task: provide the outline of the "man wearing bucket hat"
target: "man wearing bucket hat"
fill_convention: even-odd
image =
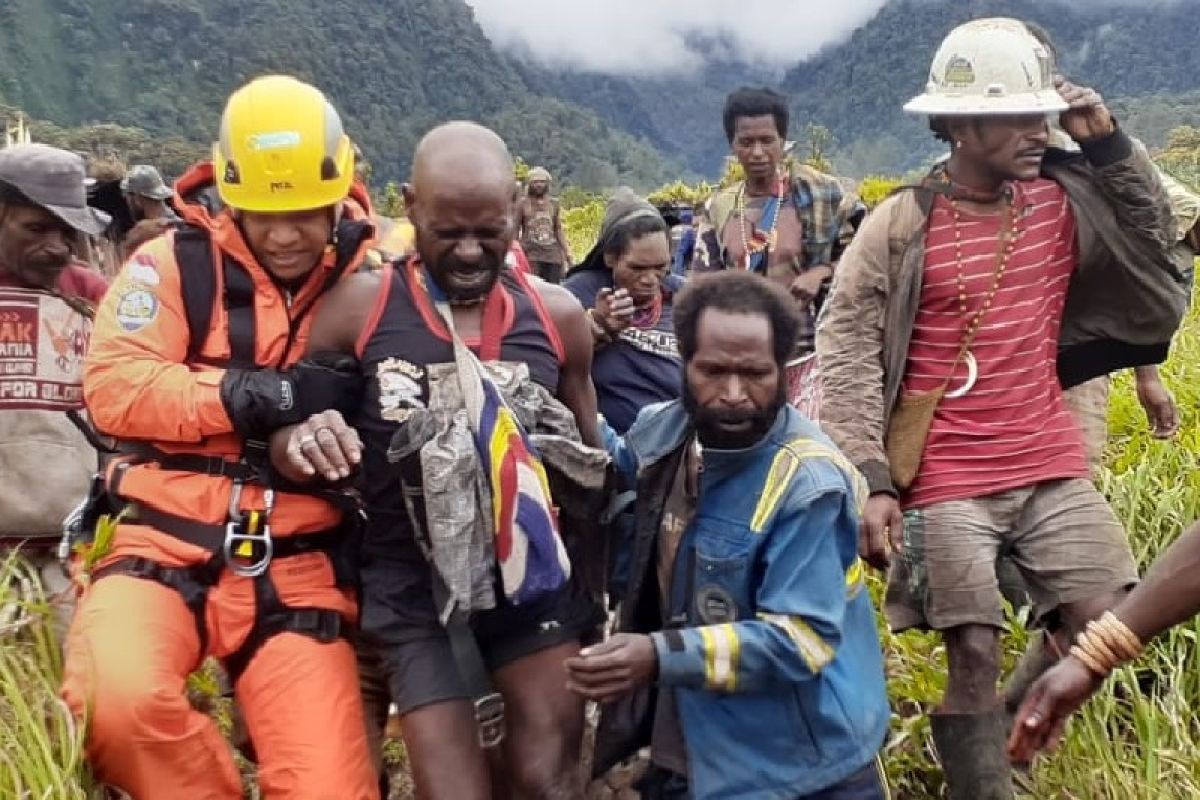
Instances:
[[[86,586],[68,640],[63,694],[75,715],[88,721],[87,753],[96,776],[138,798],[242,798],[241,780],[228,745],[212,719],[189,706],[186,677],[208,656],[218,659],[229,675],[258,759],[258,784],[264,798],[378,798],[377,782],[367,749],[354,654],[345,636],[357,616],[357,512],[341,495],[282,484],[266,465],[266,439],[275,428],[306,418],[313,411],[355,402],[352,358],[302,358],[314,314],[332,288],[361,265],[373,235],[369,201],[354,182],[352,146],[336,110],[318,89],[288,76],[266,76],[237,89],[226,104],[212,161],[195,166],[177,183],[176,203],[187,224],[148,242],[129,258],[100,309],[83,389],[96,426],[119,442],[106,471],[101,502],[90,511],[95,534],[78,542]],[[198,201],[215,184],[225,209],[213,215]],[[319,429],[302,447],[323,446],[331,431]]]
[[[860,550],[876,566],[890,565],[886,612],[893,629],[932,628],[945,636],[949,670],[947,693],[930,721],[952,799],[1006,800],[1014,795],[1004,748],[1007,719],[995,688],[999,675],[998,634],[1005,623],[996,574],[997,556],[1009,554],[1028,582],[1038,622],[1076,630],[1114,604],[1138,577],[1121,525],[1091,482],[1081,434],[1062,401],[1062,389],[1115,370],[1164,360],[1186,304],[1187,289],[1174,256],[1175,228],[1165,191],[1143,148],[1122,132],[1097,93],[1053,74],[1051,55],[1019,20],[986,18],[962,25],[947,36],[934,58],[926,91],[905,108],[928,118],[935,137],[950,144],[951,154],[920,183],[890,197],[867,220],[842,259],[816,340],[823,371],[822,426],[867,477],[871,494],[863,519]],[[1048,119],[1053,114],[1080,149],[1073,153],[1049,147]]]
[[[518,241],[536,275],[544,280],[555,284],[560,283],[566,270],[571,265],[571,257],[562,225],[561,210],[558,200],[550,196],[552,176],[544,167],[535,167],[528,172],[526,195],[519,204],[518,227]]]
[[[62,522],[85,490],[96,465],[95,452],[64,412],[81,408],[83,357],[91,334],[94,309],[106,291],[105,279],[72,258],[79,236],[99,234],[109,223],[107,216],[86,206],[84,162],[78,155],[41,144],[24,144],[0,150],[0,471],[5,477],[4,491],[0,493],[0,552],[16,545],[39,573],[44,589],[60,603],[64,618],[69,616],[69,585],[54,554]]]
[[[119,184],[133,215],[135,221],[179,218],[166,202],[174,193],[164,182],[158,170],[150,165],[133,165]]]

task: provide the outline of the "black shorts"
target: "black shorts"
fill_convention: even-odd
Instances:
[[[431,568],[414,546],[405,553],[390,552],[386,557],[367,557],[362,568],[362,630],[367,645],[378,652],[387,675],[391,698],[402,714],[432,703],[472,697],[456,666],[447,634],[438,619],[432,597]],[[604,621],[603,609],[572,580],[561,591],[518,607],[501,598],[496,608],[472,614],[471,625],[486,667],[493,672],[524,657],[570,642],[579,642]]]

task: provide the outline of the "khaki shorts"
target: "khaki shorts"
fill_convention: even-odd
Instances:
[[[884,608],[890,625],[896,631],[917,627],[943,630],[968,624],[1002,627],[1005,618],[997,576],[997,558],[1002,555],[1012,560],[1026,582],[1038,620],[1060,606],[1129,588],[1139,579],[1126,536],[1103,496],[1085,479],[1050,481],[975,499],[939,503],[905,513],[904,552],[895,559],[890,573]]]

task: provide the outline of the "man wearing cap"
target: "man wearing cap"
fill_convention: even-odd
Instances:
[[[26,144],[0,150],[0,472],[5,478],[0,497],[0,549],[21,545],[23,555],[38,568],[47,592],[62,600],[65,617],[69,615],[68,583],[54,555],[63,520],[87,490],[89,477],[96,468],[96,452],[63,412],[82,408],[82,361],[91,336],[93,311],[107,289],[104,278],[73,258],[79,236],[99,234],[108,224],[107,216],[86,206],[84,162],[73,153],[39,144]]]
[[[173,196],[172,190],[166,185],[157,169],[150,165],[133,165],[119,184],[135,224],[126,234],[121,243],[123,253],[126,257],[147,241],[166,231],[169,227],[181,224],[182,220],[166,201]]]
[[[930,722],[952,800],[1007,800],[1014,795],[1005,750],[1007,719],[996,689],[1000,666],[997,638],[1005,622],[996,573],[997,556],[1011,556],[1029,587],[1038,624],[1076,631],[1115,604],[1138,578],[1123,528],[1091,481],[1082,437],[1063,400],[1062,389],[1118,369],[1162,361],[1184,311],[1188,292],[1174,255],[1174,223],[1164,189],[1145,151],[1121,130],[1096,92],[1054,76],[1048,50],[1016,19],[983,19],[951,31],[934,58],[927,90],[905,109],[928,117],[932,131],[952,152],[919,185],[890,197],[868,217],[841,261],[816,339],[823,377],[822,426],[867,478],[870,493],[861,528],[860,552],[875,566],[890,566],[886,612],[893,629],[932,628],[945,637],[949,671],[946,693]],[[1047,118],[1053,114],[1080,148],[1076,154],[1050,147]]]
[[[172,197],[173,192],[164,182],[158,170],[150,165],[133,165],[119,185],[135,221],[164,219],[175,220],[180,219],[165,201]]]
[[[528,172],[526,196],[521,200],[518,211],[518,240],[536,275],[546,281],[556,284],[560,283],[571,262],[571,257],[562,225],[560,204],[558,200],[550,196],[551,174],[544,167],[535,167]]]

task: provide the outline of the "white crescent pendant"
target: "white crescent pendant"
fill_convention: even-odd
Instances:
[[[978,377],[978,365],[973,353],[967,351],[964,358],[964,362],[967,368],[968,373],[965,381],[961,387],[945,394],[945,399],[952,399],[959,398],[967,394],[974,386]]]

